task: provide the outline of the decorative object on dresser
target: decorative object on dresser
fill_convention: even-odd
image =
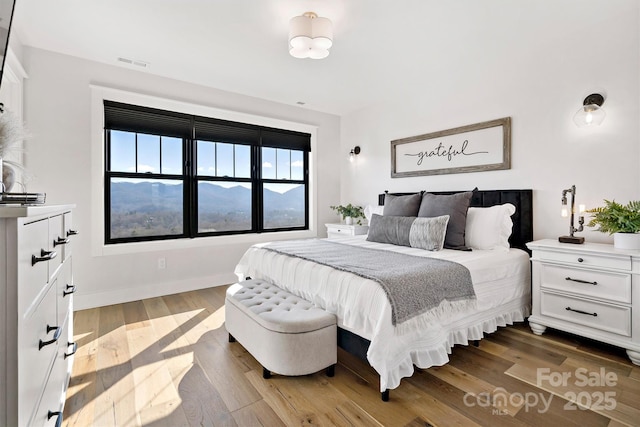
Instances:
[[[614,247],[620,249],[627,249],[640,250],[640,201],[631,201],[624,205],[613,201],[605,200],[605,206],[587,210],[586,212],[593,215],[590,221],[587,225],[591,227],[599,226],[598,231],[614,234]]]
[[[615,249],[611,244],[586,243],[581,246],[570,245],[548,239],[527,243],[532,252],[532,314],[529,318],[529,324],[534,334],[540,335],[549,327],[565,331],[625,348],[629,357],[634,364],[640,365],[640,251]]]
[[[334,210],[344,218],[346,224],[349,225],[353,224],[353,221],[356,220],[358,226],[362,224],[361,219],[365,217],[363,209],[361,206],[355,206],[350,203],[344,207],[344,205],[330,206],[331,209]]]
[[[570,188],[562,191],[562,217],[570,217],[569,234],[568,236],[560,236],[558,240],[564,243],[580,244],[584,243],[584,237],[573,236],[575,232],[582,232],[584,228],[584,217],[579,215],[579,227],[575,228],[574,224],[575,208],[575,200],[576,188],[574,184]],[[571,194],[570,215],[567,208],[567,207],[567,194]],[[581,214],[583,209],[581,204]]]
[[[61,425],[63,408],[76,345],[73,341],[73,295],[76,289],[73,279],[72,266],[72,246],[73,236],[78,233],[72,228],[72,206],[33,206],[11,205],[0,207],[0,319],[0,340],[3,344],[0,350],[0,425],[23,426]]]
[[[367,234],[369,226],[363,225],[357,225],[337,224],[329,223],[325,224],[327,231],[328,238],[333,238],[350,236],[363,235]]]
[[[16,156],[23,151],[22,145],[26,135],[24,127],[15,114],[8,110],[0,113],[0,185],[0,193],[10,192],[16,181],[16,169],[23,170],[22,165],[15,161],[8,159]]]

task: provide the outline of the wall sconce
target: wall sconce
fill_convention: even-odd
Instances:
[[[355,146],[350,152],[349,154],[349,158],[350,162],[352,162],[354,161],[356,156],[360,154],[361,150],[359,146]]]
[[[575,196],[576,188],[574,184],[572,187],[562,191],[562,216],[565,217],[569,216],[569,212],[567,206],[567,194],[571,194],[570,215],[570,226],[569,228],[570,232],[568,236],[560,236],[558,240],[563,243],[583,244],[585,240],[584,237],[578,237],[574,236],[574,232],[582,232],[584,228],[584,218],[581,214],[579,217],[579,228],[574,228],[575,202]],[[580,213],[585,211],[585,205],[579,205]]]
[[[579,127],[582,127],[594,125],[600,125],[606,116],[605,110],[601,108],[604,102],[604,97],[600,94],[592,94],[584,98],[583,105],[575,114],[573,118],[574,123]]]
[[[297,16],[291,19],[289,25],[289,53],[296,58],[301,58],[322,59],[328,56],[332,43],[333,34],[331,21],[327,18],[322,18],[313,12],[306,12],[301,16]]]

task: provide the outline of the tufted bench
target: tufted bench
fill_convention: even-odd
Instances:
[[[272,372],[283,375],[293,376],[311,374],[326,368],[328,376],[333,376],[337,357],[337,329],[335,316],[315,306],[311,303],[263,280],[252,279],[237,283],[227,289],[225,304],[225,322],[230,342],[238,341],[263,366],[263,378],[269,378]]]

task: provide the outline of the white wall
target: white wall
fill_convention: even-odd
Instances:
[[[560,217],[561,191],[575,183],[577,187],[577,203],[593,207],[601,205],[604,198],[624,202],[640,199],[639,64],[640,33],[638,3],[629,1],[599,2],[584,2],[584,7],[558,11],[559,3],[549,10],[558,25],[537,21],[538,38],[512,31],[514,42],[512,55],[492,59],[490,54],[474,56],[474,61],[466,64],[464,70],[452,69],[448,80],[430,81],[426,72],[424,85],[401,88],[395,98],[343,117],[341,127],[342,152],[346,153],[357,144],[363,150],[354,164],[343,160],[341,171],[341,201],[372,205],[377,202],[377,194],[384,191],[453,190],[530,188],[534,190],[534,238],[554,238],[568,233],[568,219]],[[510,170],[407,178],[390,178],[390,140],[418,135],[499,118],[512,116],[512,166]],[[577,128],[571,120],[585,96],[594,92],[602,93],[606,98],[604,106],[607,116],[603,124],[594,128]],[[610,236],[590,230],[582,234],[589,241],[611,241]],[[438,58],[425,58],[426,69],[429,63],[438,64]],[[490,52],[490,46],[469,48],[477,50]],[[531,40],[526,48],[516,42],[520,40]],[[447,42],[444,38],[433,43]],[[519,3],[508,7],[519,8]]]
[[[92,256],[92,244],[98,236],[91,232],[92,216],[100,214],[91,203],[96,192],[102,193],[102,186],[92,186],[92,168],[90,85],[99,85],[226,110],[310,125],[318,127],[317,149],[312,153],[317,160],[316,167],[318,171],[316,223],[311,225],[321,235],[326,235],[323,223],[336,220],[335,216],[328,206],[339,202],[339,175],[325,172],[331,171],[340,147],[340,119],[336,116],[309,111],[299,107],[284,105],[159,77],[142,72],[102,64],[25,46],[23,53],[23,65],[29,76],[25,89],[25,121],[32,136],[27,142],[26,167],[34,176],[27,190],[47,193],[47,203],[75,203],[74,224],[81,234],[74,240],[73,261],[75,281],[78,286],[76,309],[80,309],[229,283],[234,279],[233,270],[238,260],[251,243],[244,238],[220,245],[212,238],[209,245],[200,241],[192,247],[162,249],[149,252],[102,256]],[[166,269],[158,270],[157,259],[166,258]]]

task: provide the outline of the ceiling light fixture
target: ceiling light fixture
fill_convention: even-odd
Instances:
[[[601,107],[604,102],[604,97],[600,94],[591,94],[584,99],[583,106],[576,113],[573,118],[574,122],[578,127],[582,127],[594,125],[600,125],[604,119],[606,115],[605,111]]]
[[[289,53],[296,58],[303,58],[322,59],[328,56],[332,43],[333,34],[331,21],[327,18],[320,18],[315,12],[306,12],[301,16],[297,16],[291,19],[289,25]]]

